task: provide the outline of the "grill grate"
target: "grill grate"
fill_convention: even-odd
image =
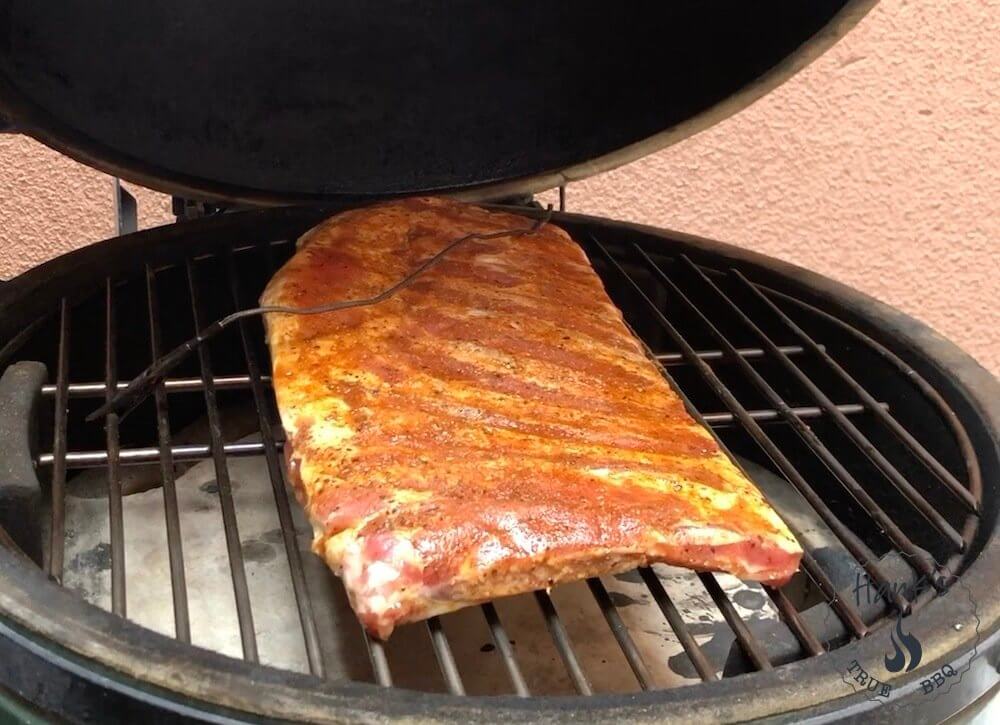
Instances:
[[[789,482],[877,586],[888,607],[905,614],[917,609],[950,583],[977,528],[976,509],[981,489],[977,464],[964,430],[938,394],[893,354],[860,331],[806,303],[751,281],[737,269],[719,270],[652,248],[577,235],[615,299],[673,379],[692,409],[710,410],[700,416],[725,442],[756,450]],[[121,483],[123,466],[159,463],[176,638],[191,642],[191,624],[175,466],[186,461],[211,460],[215,471],[243,656],[250,663],[260,659],[229,468],[230,458],[263,455],[270,481],[308,666],[315,676],[329,675],[279,456],[283,437],[276,416],[259,320],[244,320],[212,345],[200,347],[197,374],[169,379],[159,385],[151,402],[154,437],[147,445],[122,445],[133,424],[108,415],[104,449],[69,449],[71,400],[91,406],[124,385],[119,379],[122,285],[109,278],[104,284],[104,381],[73,382],[70,348],[76,306],[63,299],[59,309],[55,384],[43,387],[55,410],[51,451],[38,456],[38,465],[51,467],[52,491],[48,571],[60,580],[66,544],[65,502],[68,470],[102,467],[107,470],[112,612],[126,616],[127,569]],[[187,285],[188,320],[199,330],[220,311],[247,307],[262,283],[293,250],[289,242],[270,242],[188,257],[182,264],[145,268],[144,286],[150,354],[155,358],[190,331],[162,318],[158,291],[165,274]],[[888,403],[875,397],[836,360],[838,351],[813,339],[801,319],[818,319],[867,349],[916,387],[950,426],[966,465],[967,486],[898,421]],[[861,638],[888,620],[866,614],[840,593],[819,552],[796,530],[805,550],[801,575],[839,618],[847,637],[818,634],[794,602],[802,598],[792,587],[763,589],[802,650],[798,656],[815,656],[852,638]],[[702,681],[716,680],[718,670],[653,568],[637,573]],[[714,574],[697,576],[736,639],[750,670],[766,670],[778,665]],[[657,687],[649,667],[613,597],[599,578],[586,584],[640,690]],[[595,690],[551,595],[536,591],[535,600],[565,673],[577,692],[586,696]],[[513,692],[525,698],[531,690],[497,607],[488,602],[479,608]],[[260,441],[227,441],[220,395],[250,392]],[[447,691],[460,696],[467,689],[442,619],[433,617],[425,625]],[[200,392],[209,440],[184,444],[174,441],[170,402],[183,399],[185,407]],[[932,586],[911,599],[898,590],[876,550],[899,552]],[[917,542],[873,491],[885,481],[923,527]],[[375,682],[387,686],[394,684],[386,645],[363,635]],[[238,348],[238,371],[221,373],[213,356],[225,344],[227,366]],[[928,497],[928,481],[949,496],[955,506],[943,506]],[[849,402],[835,403],[831,392],[835,382],[852,395]],[[851,446],[834,448],[825,442],[834,428]],[[816,466],[823,468],[835,487],[817,485]],[[855,458],[870,462],[861,476]],[[708,400],[721,402],[723,410],[708,408]],[[807,421],[824,426],[819,433]]]
[[[282,542],[287,554],[293,588],[303,633],[310,671],[317,676],[323,676],[324,668],[317,629],[306,587],[305,576],[300,552],[294,538],[294,525],[288,499],[285,494],[281,469],[270,421],[271,402],[266,395],[261,379],[261,368],[244,319],[238,323],[243,352],[255,404],[258,414],[259,427],[282,534]],[[241,295],[238,275],[230,252],[226,260],[229,273],[231,296],[234,307],[240,309],[246,304]]]
[[[117,414],[110,414],[106,419],[107,465],[108,469],[107,484],[111,546],[112,611],[121,616],[126,615],[126,603],[124,555],[124,521],[122,491],[118,483],[120,479],[120,459],[119,418]],[[106,291],[105,306],[106,314],[105,337],[105,372],[106,394],[109,399],[117,383],[115,304],[113,279],[108,278],[105,285]]]
[[[162,384],[154,392],[158,445],[157,449],[161,472],[172,597],[176,638],[188,644],[191,639],[187,592],[179,517],[179,511],[174,470],[174,456],[172,447],[167,396]],[[150,339],[150,351],[152,359],[159,359],[163,349],[159,320],[159,309],[154,272],[147,267],[145,273]],[[105,393],[110,397],[110,390]]]

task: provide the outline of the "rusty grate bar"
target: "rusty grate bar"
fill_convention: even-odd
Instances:
[[[906,555],[907,559],[917,570],[935,583],[939,581],[934,563],[928,560],[927,554],[916,546],[912,541],[871,497],[834,454],[827,448],[813,431],[791,413],[788,405],[766,380],[751,366],[736,356],[736,363],[754,385],[782,415],[783,419],[790,424],[796,433],[849,491],[895,546]],[[678,300],[697,317],[723,348],[732,356],[735,349],[726,337],[708,317],[666,274],[638,245],[632,245],[634,249],[645,262],[656,277]],[[909,604],[895,589],[888,594],[893,606],[904,612],[909,611]]]
[[[829,509],[788,459],[750,416],[746,410],[706,363],[697,358],[692,347],[638,284],[599,242],[592,240],[599,252],[640,297],[659,324],[687,356],[706,382],[740,421],[743,427],[829,526],[845,546],[865,568],[877,583],[889,590],[887,596],[892,597],[892,588],[879,567],[875,555]],[[865,636],[867,630],[855,608],[836,596],[836,591],[825,574],[817,565],[806,546],[801,566],[819,585],[831,604],[840,613],[848,612],[843,621],[857,637]]]
[[[162,484],[165,522],[174,617],[175,637],[182,642],[190,642],[190,623],[186,579],[184,567],[183,548],[174,470],[174,460],[171,448],[171,436],[167,396],[162,383],[155,388],[154,399],[157,425],[158,455]],[[150,352],[152,361],[158,359],[163,351],[155,273],[148,265],[146,271],[147,306],[150,336]]]
[[[698,577],[734,633],[743,651],[758,670],[769,670],[773,668],[765,649],[749,629],[720,585],[715,576],[709,573],[699,573]]]
[[[817,343],[756,286],[749,282],[743,274],[734,268],[730,273],[770,309],[782,323],[798,337],[810,351],[820,359],[845,383],[856,393],[866,406],[908,449],[943,485],[971,511],[978,511],[978,501],[972,492],[962,484],[918,441],[884,408],[878,404],[868,391],[828,354],[824,346]],[[912,381],[917,382],[918,376],[910,375]],[[926,386],[925,391],[935,392]]]
[[[211,440],[211,447],[232,579],[243,655],[246,660],[256,662],[258,657],[252,612],[230,478],[223,443],[220,414],[212,381],[212,368],[208,344],[198,347],[198,355],[204,386],[204,394]],[[207,323],[201,310],[193,264],[187,261],[187,279],[195,332],[203,329]]]
[[[869,459],[896,488],[937,530],[954,548],[960,551],[965,548],[962,537],[926,499],[912,485],[898,470],[847,417],[843,415],[817,385],[786,355],[777,346],[755,322],[698,267],[684,254],[680,258],[688,270],[695,274],[726,306],[728,310],[759,338],[770,356],[779,361],[784,369],[806,389],[826,415],[830,416],[838,427]]]
[[[823,645],[807,626],[794,606],[781,589],[768,586],[763,586],[765,590],[790,628],[805,650],[811,656],[816,656],[825,653]]]

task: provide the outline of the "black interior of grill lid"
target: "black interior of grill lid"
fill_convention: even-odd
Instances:
[[[276,202],[392,195],[475,188],[571,168],[675,128],[662,144],[696,130],[697,124],[682,125],[727,99],[730,112],[755,95],[747,86],[777,66],[788,71],[811,54],[795,52],[812,38],[820,46],[843,33],[873,0],[676,0],[645,3],[400,0],[246,0],[224,3],[131,2],[104,0],[0,0],[0,107],[16,127],[88,163],[148,185],[192,196]],[[594,169],[626,161],[625,154]]]

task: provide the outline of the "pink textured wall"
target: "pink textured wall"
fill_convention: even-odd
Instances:
[[[1000,374],[1000,2],[989,0],[957,3],[905,0],[884,0],[848,37],[793,79],[740,114],[692,138],[631,165],[569,187],[568,202],[571,209],[665,226],[746,246],[815,269],[920,317]],[[0,276],[6,277],[62,252],[112,234],[111,180],[21,137],[0,137]],[[169,219],[169,206],[164,196],[140,190],[140,221],[145,227]]]

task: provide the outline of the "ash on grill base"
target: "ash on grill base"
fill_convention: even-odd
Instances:
[[[994,551],[995,501],[984,501],[984,527],[970,511],[982,496],[980,468],[994,480],[997,446],[975,410],[961,401],[995,391],[995,383],[979,378],[980,392],[961,387],[980,374],[967,362],[939,375],[906,329],[890,334],[843,302],[844,290],[811,276],[807,288],[775,270],[780,266],[687,239],[660,240],[649,230],[568,216],[557,221],[582,242],[630,323],[655,352],[671,356],[670,373],[695,407],[717,417],[717,429],[734,452],[784,476],[805,518],[792,516],[779,499],[774,503],[796,526],[819,525],[837,542],[833,548],[797,530],[809,551],[796,583],[767,593],[771,624],[762,625],[710,575],[697,582],[734,644],[735,659],[708,645],[684,608],[649,570],[638,572],[632,584],[655,604],[691,676],[718,682],[647,694],[650,703],[670,703],[672,715],[745,717],[813,706],[850,694],[834,667],[842,655],[876,663],[885,647],[869,634],[893,620],[892,608],[911,610],[906,625],[958,662],[971,654],[973,621],[944,576],[912,601],[901,595],[860,608],[849,594],[860,562],[874,582],[912,581],[932,566],[930,555],[958,574]],[[136,674],[128,662],[139,653],[114,643],[126,631],[148,662],[142,677],[157,686],[158,703],[221,698],[232,709],[316,718],[339,697],[356,693],[372,711],[477,714],[522,712],[508,700],[419,700],[399,689],[370,699],[359,685],[333,684],[213,656],[184,646],[204,623],[193,611],[194,546],[181,521],[184,475],[175,475],[174,458],[203,458],[217,485],[205,494],[216,497],[234,611],[230,622],[244,660],[268,662],[267,643],[257,632],[269,615],[255,605],[254,572],[262,555],[241,516],[240,479],[226,450],[259,453],[274,500],[276,560],[287,560],[289,612],[301,642],[302,668],[329,675],[317,597],[306,577],[284,485],[258,325],[247,322],[216,343],[113,433],[80,421],[111,387],[148,364],[151,345],[161,350],[191,335],[195,310],[204,321],[248,302],[291,246],[273,239],[291,238],[324,212],[253,212],[146,235],[143,259],[127,253],[127,238],[85,250],[5,289],[9,317],[0,322],[4,361],[44,359],[54,377],[50,400],[58,414],[46,429],[39,459],[52,476],[53,503],[49,568],[69,574],[78,551],[62,527],[74,520],[80,464],[120,475],[130,463],[160,464],[164,487],[141,495],[161,497],[173,626],[180,644],[120,624],[30,573],[2,567],[4,621],[44,600],[32,619],[49,637],[88,657],[111,658],[118,669]],[[559,591],[534,601],[552,659],[568,685],[585,694],[603,689]],[[602,621],[639,689],[665,686],[629,616],[630,604],[596,580],[581,593],[592,598],[590,632]],[[502,603],[470,612],[492,643],[495,672],[511,694],[538,694],[538,679]],[[440,666],[439,689],[474,694],[452,614],[411,630]],[[135,564],[111,532],[95,556],[107,556],[110,606],[123,590],[126,615],[143,616],[131,603],[143,590],[129,578]],[[406,685],[396,651],[369,641],[371,671],[356,676]],[[231,410],[251,401],[261,441],[248,443],[229,427]],[[92,504],[130,544],[127,495],[120,510],[103,497]],[[207,414],[208,438],[188,449],[170,437]],[[996,618],[996,601],[983,596],[981,646],[990,645]],[[600,694],[580,705],[607,714],[627,701]],[[838,317],[848,319],[908,355],[907,363]],[[526,701],[535,713],[570,712],[538,698]],[[58,623],[89,622],[85,641]],[[793,672],[801,689],[791,692],[782,684]],[[5,625],[0,642],[9,654],[11,630]],[[114,277],[94,290],[94,272]],[[918,363],[935,387],[909,370]],[[0,668],[4,683],[24,675]],[[738,693],[748,686],[756,693],[751,704]],[[757,670],[745,683],[731,674]],[[971,677],[959,692],[978,692]],[[984,591],[973,576],[962,586]],[[37,667],[63,661],[47,655]],[[744,310],[760,332],[739,316]]]

